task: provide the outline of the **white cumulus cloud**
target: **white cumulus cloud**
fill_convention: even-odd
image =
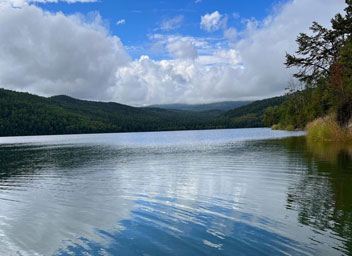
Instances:
[[[117,75],[116,93],[115,97],[121,101],[131,98],[131,103],[136,104],[140,102],[148,104],[152,103],[189,102],[205,102],[235,99],[255,99],[282,94],[293,72],[284,67],[285,51],[293,52],[296,48],[295,38],[301,32],[307,31],[311,23],[315,20],[328,27],[331,18],[338,12],[342,11],[345,5],[343,0],[296,0],[282,5],[271,15],[262,21],[251,19],[247,21],[246,28],[239,32],[234,30],[224,31],[225,38],[230,39],[229,49],[222,48],[218,49],[211,48],[212,52],[206,54],[199,50],[200,46],[193,44],[198,51],[198,57],[196,58],[155,61],[147,57],[143,57],[118,70]],[[209,41],[193,39],[192,40],[205,43],[202,47],[209,46]],[[315,12],[310,11],[314,7]]]
[[[190,40],[180,40],[167,44],[167,46],[166,46],[170,54],[175,58],[180,58],[184,59],[189,58],[193,59],[197,57],[198,55],[197,50],[194,46]]]
[[[230,87],[228,81],[237,68],[232,66],[215,65],[211,66],[204,65],[198,60],[184,59],[155,61],[146,56],[142,56],[140,59],[133,62],[128,66],[118,69],[117,74],[117,85],[111,91],[115,98],[122,102],[127,101],[133,104],[140,104],[141,101],[146,104],[159,103],[182,102],[203,102],[227,98],[228,93],[236,93],[241,94],[245,92],[239,87]]]
[[[154,34],[149,36],[150,40],[152,40],[153,44],[152,48],[155,49],[155,53],[157,51],[162,53],[166,51],[169,53],[170,57],[179,58],[189,58],[193,59],[199,55],[208,55],[213,53],[219,47],[212,45],[214,38],[192,37],[190,36],[172,35]],[[175,53],[178,52],[178,54]]]
[[[122,20],[118,20],[116,23],[116,25],[121,25],[126,23],[126,20],[124,19],[120,19]]]
[[[61,2],[74,3],[82,3],[97,2],[97,0],[24,0],[24,1],[28,2],[32,2],[49,3],[57,3],[61,1]]]
[[[155,34],[149,38],[160,48],[166,51],[169,56],[166,60],[154,60],[147,56],[143,56],[135,60],[131,60],[119,38],[112,35],[102,24],[101,18],[97,15],[90,21],[77,15],[67,16],[61,13],[48,13],[33,5],[25,5],[20,8],[13,8],[7,4],[0,4],[0,87],[36,93],[43,95],[67,94],[79,98],[107,100],[136,105],[159,103],[186,102],[191,103],[230,100],[261,98],[282,93],[292,73],[283,66],[286,51],[293,52],[296,48],[295,39],[299,32],[305,32],[314,20],[327,27],[332,16],[345,7],[344,0],[294,0],[278,6],[266,19],[261,21],[250,19],[246,21],[246,29],[239,31],[225,26],[226,16],[216,12],[204,16],[203,29],[210,31],[224,28],[224,36],[220,41],[215,38],[197,38],[188,36]]]
[[[0,4],[5,4],[3,3],[9,4],[13,6],[18,7],[23,6],[30,3],[36,3],[34,2],[41,3],[56,3],[60,2],[73,3],[86,3],[95,2],[98,0],[0,0]]]
[[[203,16],[201,16],[201,20],[200,25],[201,29],[205,30],[209,32],[219,30],[221,27],[226,26],[226,22],[227,20],[225,16],[221,15],[218,11],[214,11],[214,12],[210,14],[206,14]]]
[[[91,23],[84,23],[79,16],[66,16],[61,13],[53,14],[46,12],[35,6],[30,5],[20,8],[14,8],[7,6],[0,6],[0,87],[36,93],[44,95],[67,94],[78,97],[91,99],[106,98],[106,88],[114,86],[116,69],[130,61],[119,38],[115,36],[110,36],[107,30],[100,24],[101,20],[98,15]]]

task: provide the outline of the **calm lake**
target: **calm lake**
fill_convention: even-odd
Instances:
[[[352,255],[352,148],[344,145],[307,143],[303,132],[272,131],[268,129],[239,129],[233,130],[194,131],[85,135],[18,137],[0,138],[0,255],[193,255]]]

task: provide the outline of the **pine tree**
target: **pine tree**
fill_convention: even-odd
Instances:
[[[338,14],[331,20],[332,28],[330,29],[326,28],[314,21],[310,29],[313,35],[308,35],[305,33],[300,33],[296,40],[299,49],[296,51],[296,55],[286,54],[286,60],[285,64],[288,68],[293,67],[298,67],[298,72],[293,76],[307,83],[307,85],[315,84],[320,78],[329,78],[333,68],[333,65],[337,62],[341,49],[351,40],[352,30],[352,0],[346,0],[347,7],[345,9],[345,16]]]
[[[306,87],[314,87],[321,86],[323,80],[327,90],[334,102],[334,107],[336,112],[337,120],[341,126],[347,125],[352,116],[352,0],[346,0],[347,7],[345,9],[345,15],[337,14],[331,21],[331,29],[326,28],[315,22],[310,28],[312,35],[301,33],[297,38],[298,49],[296,55],[286,54],[286,60],[285,64],[288,68],[297,66],[298,70],[293,76],[306,83]]]

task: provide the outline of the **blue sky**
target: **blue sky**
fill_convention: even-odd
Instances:
[[[24,91],[45,96],[63,94],[83,99],[117,102],[137,106],[167,103],[204,103],[234,100],[253,100],[266,98],[283,94],[295,70],[285,68],[284,64],[286,52],[293,53],[297,47],[295,40],[299,32],[308,32],[312,22],[316,21],[328,27],[331,19],[337,12],[343,12],[345,5],[344,0],[254,0],[250,1],[210,0],[181,0],[177,1],[135,0],[0,0],[0,87],[20,91]]]
[[[65,3],[67,2],[36,4],[46,10],[53,12],[61,12],[70,15],[79,13],[89,17],[90,14],[99,13],[111,33],[119,36],[121,40],[133,58],[137,58],[142,54],[148,53],[154,58],[158,59],[169,56],[159,56],[157,53],[147,50],[150,42],[148,35],[159,33],[168,34],[177,34],[185,36],[200,37],[213,37],[222,40],[223,34],[221,30],[214,31],[210,33],[201,29],[200,24],[201,16],[217,11],[223,15],[228,17],[227,24],[229,26],[241,30],[245,28],[245,24],[244,20],[253,18],[258,20],[262,20],[270,14],[278,3],[282,3],[285,1],[269,0],[235,1],[233,0],[203,0],[197,3],[193,0],[181,0],[175,1],[167,0],[163,1],[157,0],[143,0],[139,1],[123,0],[101,0],[97,2],[87,3]],[[174,29],[164,30],[160,28],[164,22],[177,17],[182,17],[182,21]],[[123,24],[117,25],[117,21],[125,20]]]

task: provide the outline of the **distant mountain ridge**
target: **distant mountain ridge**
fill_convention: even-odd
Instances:
[[[82,100],[63,95],[55,96],[47,98],[31,94],[0,89],[0,136],[40,135],[96,133],[136,132],[153,131],[185,130],[208,129],[263,127],[263,114],[266,107],[280,105],[285,99],[285,97],[277,97],[254,102],[228,111],[214,109],[203,111],[199,107],[194,110],[166,109],[153,107],[147,107],[139,108],[112,102],[102,102]],[[219,107],[215,103],[215,108]]]
[[[213,110],[226,111],[230,110],[247,105],[251,103],[251,101],[222,101],[224,102],[219,102],[204,104],[184,104],[180,103],[170,104],[158,104],[147,106],[147,108],[153,108],[172,109],[176,110],[195,111],[206,111]]]

